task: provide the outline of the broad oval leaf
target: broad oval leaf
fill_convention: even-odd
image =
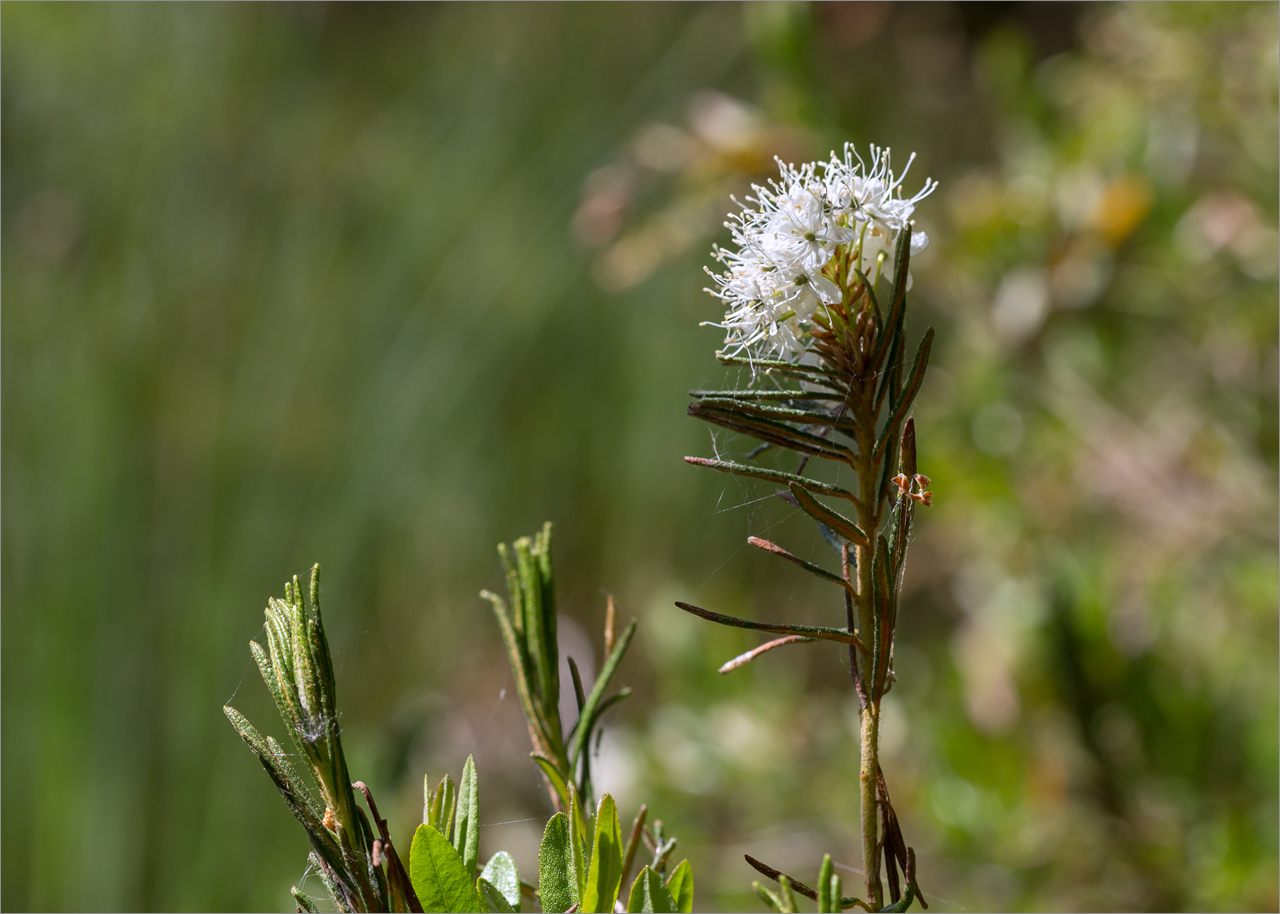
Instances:
[[[506,851],[499,851],[487,862],[480,877],[502,893],[511,908],[515,911],[519,911],[521,898],[518,872],[513,858]]]
[[[447,912],[451,914],[464,914],[479,911],[480,901],[471,874],[466,872],[461,856],[443,835],[430,825],[422,824],[415,832],[410,855],[410,880],[424,911]]]

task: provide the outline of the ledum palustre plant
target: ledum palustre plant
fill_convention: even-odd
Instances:
[[[753,867],[780,882],[779,894],[756,885],[761,897],[777,911],[795,910],[792,889],[819,902],[819,910],[907,910],[915,899],[927,906],[916,882],[914,851],[906,845],[893,808],[878,749],[882,698],[895,682],[893,661],[900,586],[916,503],[930,504],[929,479],[917,473],[915,431],[910,411],[926,370],[934,331],[927,329],[909,360],[904,326],[912,255],[926,247],[928,236],[911,228],[915,205],[937,187],[927,178],[920,192],[904,198],[887,149],[872,148],[869,168],[848,145],[841,156],[797,167],[780,163],[781,178],[755,190],[728,223],[736,249],[715,249],[724,272],[712,273],[715,294],[725,305],[726,346],[718,355],[722,363],[750,367],[750,382],[740,389],[691,391],[690,415],[761,442],[742,462],[687,456],[690,463],[774,484],[779,495],[814,519],[838,556],[838,569],[825,568],[767,540],[751,536],[750,544],[795,564],[835,587],[838,625],[814,626],[753,622],[681,602],[680,608],[718,623],[780,635],[723,666],[724,673],[784,644],[832,641],[845,647],[860,709],[861,756],[859,776],[864,898],[844,897],[828,856],[815,890],[748,856]],[[766,451],[789,451],[799,459],[793,472],[762,466],[755,458]],[[805,472],[825,463],[827,480]],[[890,898],[884,897],[881,860]]]
[[[468,757],[457,784],[446,774],[433,787],[425,777],[423,816],[413,835],[408,868],[403,865],[367,785],[351,780],[341,742],[334,669],[320,611],[319,566],[314,567],[306,596],[297,578],[286,584],[284,599],[270,599],[266,611],[266,648],[251,641],[251,650],[287,730],[292,751],[258,732],[236,709],[224,707],[227,717],[270,775],[289,808],[307,832],[311,846],[309,859],[338,911],[520,912],[524,899],[536,900],[544,912],[692,912],[694,875],[687,859],[667,871],[677,841],[664,833],[660,819],[646,826],[646,807],[642,805],[624,842],[616,803],[608,793],[592,803],[590,761],[602,713],[630,692],[605,694],[637,627],[633,620],[615,641],[613,603],[609,600],[605,629],[605,664],[587,693],[575,662],[568,661],[579,711],[578,721],[565,734],[558,713],[560,655],[556,636],[554,575],[551,563],[551,531],[549,523],[538,536],[500,549],[508,579],[509,602],[487,592],[500,624],[535,748],[533,757],[547,782],[556,811],[547,824],[539,850],[537,887],[521,881],[513,857],[499,850],[480,868],[480,805],[476,764]],[[626,890],[627,880],[643,844],[652,855]],[[317,911],[316,900],[293,886],[298,911]],[[356,791],[362,795],[369,814],[356,802]]]

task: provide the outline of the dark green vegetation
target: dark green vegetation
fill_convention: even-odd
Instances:
[[[757,907],[744,852],[805,878],[826,849],[838,864],[857,865],[856,717],[840,646],[812,646],[808,665],[767,657],[723,678],[715,667],[759,640],[684,617],[671,603],[682,598],[744,616],[824,624],[828,585],[757,556],[745,537],[762,535],[823,564],[831,555],[807,518],[756,483],[688,468],[680,456],[712,453],[707,427],[684,416],[687,391],[746,383],[714,363],[716,303],[699,291],[728,195],[770,171],[773,151],[801,161],[852,140],[919,152],[917,167],[944,182],[917,215],[935,243],[915,259],[915,319],[938,329],[929,375],[914,409],[935,504],[906,565],[895,661],[902,685],[886,697],[881,752],[894,765],[893,801],[941,908],[1275,908],[1277,901],[1276,7],[1272,4],[876,6],[4,6],[0,79],[3,609],[0,905],[7,909],[272,909],[285,907],[308,841],[219,712],[229,700],[257,722],[276,714],[244,648],[288,572],[322,561],[326,620],[342,694],[344,747],[406,850],[420,813],[422,772],[453,772],[474,752],[485,789],[484,830],[530,874],[552,805],[528,762],[524,722],[491,611],[475,592],[503,587],[488,545],[556,521],[563,638],[586,666],[603,586],[642,624],[619,675],[636,696],[611,712],[596,778],[624,808],[659,808],[697,868],[698,909]],[[743,134],[706,88],[758,105]],[[722,433],[714,452],[740,462],[750,445]]]
[[[591,814],[589,753],[587,747],[605,709],[630,694],[627,689],[602,699],[636,629],[634,619],[614,644],[614,610],[610,601],[605,626],[607,662],[586,698],[576,662],[566,657],[577,701],[577,720],[566,733],[546,696],[560,666],[556,622],[556,592],[551,557],[551,524],[537,536],[498,547],[508,576],[509,603],[486,592],[501,626],[535,750],[530,756],[545,777],[556,812],[547,823],[538,853],[537,885],[521,884],[516,863],[507,851],[495,851],[480,870],[480,810],[477,765],[469,755],[456,785],[446,773],[432,791],[429,776],[424,777],[421,822],[415,829],[406,868],[366,783],[353,779],[342,744],[335,671],[321,613],[319,566],[314,566],[305,599],[298,577],[285,585],[284,599],[271,598],[265,613],[266,648],[253,641],[249,646],[288,735],[288,749],[258,730],[230,705],[223,712],[263,767],[310,841],[307,875],[315,873],[336,910],[515,914],[528,894],[543,911],[612,914],[642,843],[653,852],[622,901],[635,914],[692,914],[694,875],[687,859],[665,873],[677,841],[665,837],[660,819],[646,826],[646,806],[641,806],[624,846],[616,802],[606,792]],[[319,911],[321,901],[294,885],[291,891],[299,911]]]

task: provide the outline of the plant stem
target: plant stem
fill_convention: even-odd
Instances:
[[[878,640],[873,569],[876,535],[881,521],[878,462],[874,455],[875,447],[876,411],[874,407],[874,383],[860,389],[859,401],[854,404],[858,444],[856,466],[860,503],[858,518],[861,528],[868,532],[869,544],[857,546],[858,608],[858,623],[863,643],[863,699],[860,705],[861,758],[859,775],[862,858],[867,900],[877,909],[883,905],[882,890],[879,876],[878,743],[880,697],[875,688],[877,672],[873,664],[873,645]]]
[[[877,909],[883,905],[881,882],[879,876],[879,854],[877,782],[879,769],[878,756],[879,701],[875,700],[861,712],[861,752],[860,787],[862,838],[862,862],[865,875],[867,896]]]

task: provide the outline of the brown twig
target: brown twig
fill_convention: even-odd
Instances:
[[[738,656],[723,664],[717,671],[721,674],[725,674],[743,666],[765,653],[774,649],[792,643],[813,642],[817,639],[799,635],[789,635],[763,644]],[[851,650],[857,650],[851,645]]]

